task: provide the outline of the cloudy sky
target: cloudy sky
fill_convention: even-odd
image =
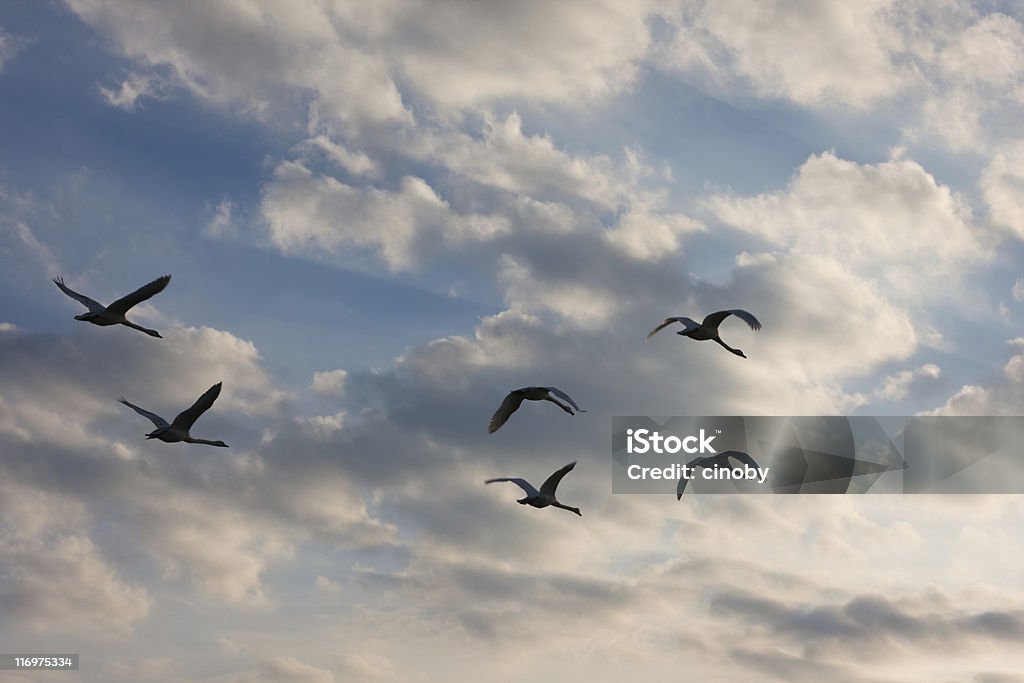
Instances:
[[[131,0],[13,0],[0,8],[0,651],[82,653],[80,673],[0,673],[0,681],[158,681],[217,683],[478,680],[645,680],[1002,683],[1024,682],[1024,586],[1021,581],[1024,504],[1017,496],[728,496],[612,495],[609,440],[612,415],[1019,414],[1024,386],[1024,6],[1011,0],[534,2],[261,0],[179,3]],[[51,285],[52,276],[105,303],[166,272],[174,276],[166,291],[133,311],[137,322],[163,330],[165,339],[73,321],[82,308]],[[219,380],[224,392],[193,433],[231,443],[230,450],[144,440],[150,424],[117,402],[119,396],[171,417]],[[733,318],[722,333],[748,360],[667,333],[642,341],[660,318],[745,307],[765,323],[756,335]],[[509,388],[556,384],[590,412],[571,418],[547,404],[526,404],[498,434],[486,434],[487,420]],[[558,494],[584,516],[518,506],[515,486],[482,486],[488,476],[523,476],[536,482],[576,459]]]

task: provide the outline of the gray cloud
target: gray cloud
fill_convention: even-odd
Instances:
[[[902,604],[879,594],[860,594],[841,604],[817,605],[791,603],[773,598],[733,591],[720,593],[712,600],[712,609],[740,617],[750,617],[776,634],[793,637],[809,651],[854,659],[867,656],[894,656],[908,648],[951,651],[967,647],[968,639],[996,640],[1014,642],[1024,639],[1024,610],[993,610],[969,614],[956,611],[928,609],[927,605]]]

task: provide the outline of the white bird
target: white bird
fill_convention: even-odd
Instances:
[[[564,411],[571,415],[575,414],[573,408],[577,412],[587,412],[578,407],[571,397],[555,387],[535,387],[523,387],[512,391],[504,398],[502,403],[492,417],[489,424],[488,432],[493,433],[499,429],[520,406],[524,400],[546,400],[556,404]],[[556,397],[568,402],[569,406],[560,402]]]
[[[555,494],[556,488],[563,477],[576,466],[576,460],[547,477],[539,491],[523,478],[497,478],[486,480],[485,484],[500,482],[512,482],[518,485],[526,494],[524,498],[517,500],[518,503],[539,508],[553,506],[573,512],[582,517],[579,508],[564,505],[557,501]]]
[[[62,278],[57,278],[52,281],[68,296],[78,301],[87,307],[90,311],[74,316],[76,320],[84,321],[101,326],[107,326],[121,324],[143,332],[154,337],[161,337],[160,333],[155,330],[145,328],[127,320],[125,315],[129,309],[159,293],[165,288],[171,279],[171,275],[165,275],[145,285],[105,307],[96,301],[72,290],[65,285]]]
[[[749,454],[740,451],[730,450],[711,456],[703,456],[695,458],[687,463],[687,467],[692,468],[696,467],[717,469],[720,468],[727,469],[734,466],[729,463],[729,457],[734,458],[738,463],[748,465],[755,468],[759,468],[758,464]],[[681,477],[677,485],[677,500],[681,499],[689,480],[685,477]]]
[[[746,358],[745,354],[740,350],[729,346],[722,341],[718,334],[718,327],[724,319],[731,315],[735,315],[748,324],[752,330],[760,330],[762,325],[754,315],[742,309],[732,309],[712,313],[706,316],[701,324],[687,317],[673,317],[667,318],[647,334],[648,339],[662,329],[675,322],[683,324],[685,328],[676,333],[697,340],[713,340],[735,355]]]
[[[169,443],[182,442],[223,447],[229,446],[222,441],[215,441],[193,438],[190,434],[190,429],[200,416],[210,408],[218,397],[223,383],[219,382],[209,389],[190,407],[176,416],[170,425],[161,417],[132,404],[122,397],[118,400],[152,422],[158,428],[146,435],[147,439],[157,439]]]

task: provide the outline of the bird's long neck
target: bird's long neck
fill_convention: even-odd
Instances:
[[[741,350],[731,347],[728,345],[717,336],[713,338],[715,341],[733,354],[745,357],[745,354]]]
[[[184,439],[185,442],[195,444],[199,444],[222,447],[226,445],[223,442],[197,438],[193,438],[189,436]]]
[[[134,329],[138,330],[147,334],[154,337],[162,337],[156,330],[148,329],[136,324],[126,320],[122,324]]]
[[[579,508],[568,506],[560,503],[556,501],[552,505],[561,509],[567,510],[572,512],[580,516],[582,516]]]

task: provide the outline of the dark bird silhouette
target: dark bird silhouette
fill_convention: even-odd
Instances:
[[[730,450],[711,456],[702,456],[695,458],[687,463],[687,467],[693,468],[697,467],[706,468],[730,468],[734,466],[729,463],[730,457],[743,464],[756,468],[760,467],[749,454],[740,451]],[[677,500],[681,499],[689,480],[685,477],[681,477],[677,485]]]
[[[575,415],[574,411],[579,412],[587,412],[578,407],[571,397],[555,387],[526,387],[511,391],[505,398],[490,420],[488,432],[492,433],[498,430],[520,406],[524,400],[545,400],[554,403],[570,415]],[[559,401],[556,397],[560,398],[568,403],[568,405]]]
[[[129,309],[163,291],[171,279],[171,275],[165,275],[145,285],[105,307],[93,299],[78,293],[66,286],[62,278],[57,278],[52,281],[68,296],[75,299],[88,308],[88,312],[76,315],[74,319],[102,326],[107,326],[119,324],[141,331],[151,336],[160,338],[162,336],[156,330],[148,329],[129,321],[125,316]]]
[[[673,317],[667,318],[647,334],[648,339],[662,329],[673,323],[677,322],[684,325],[684,329],[676,333],[697,340],[713,340],[735,355],[746,358],[745,354],[740,350],[729,346],[722,341],[718,334],[718,327],[724,319],[731,315],[735,315],[745,322],[755,331],[760,330],[762,325],[754,315],[742,309],[732,309],[712,313],[706,316],[700,325],[688,317]]]
[[[190,429],[200,416],[210,408],[219,396],[223,384],[219,382],[209,389],[190,407],[176,416],[171,424],[158,415],[143,409],[129,402],[123,396],[119,401],[153,422],[157,429],[146,435],[147,439],[157,439],[168,443],[183,442],[223,447],[229,446],[222,441],[215,441],[193,438],[190,434]]]
[[[497,482],[512,482],[518,485],[527,495],[523,498],[516,502],[525,505],[530,505],[537,508],[552,506],[567,510],[581,516],[579,508],[564,505],[557,501],[555,495],[556,489],[562,478],[576,466],[575,461],[558,470],[547,478],[542,485],[539,491],[523,478],[497,478],[486,480],[485,485]]]

